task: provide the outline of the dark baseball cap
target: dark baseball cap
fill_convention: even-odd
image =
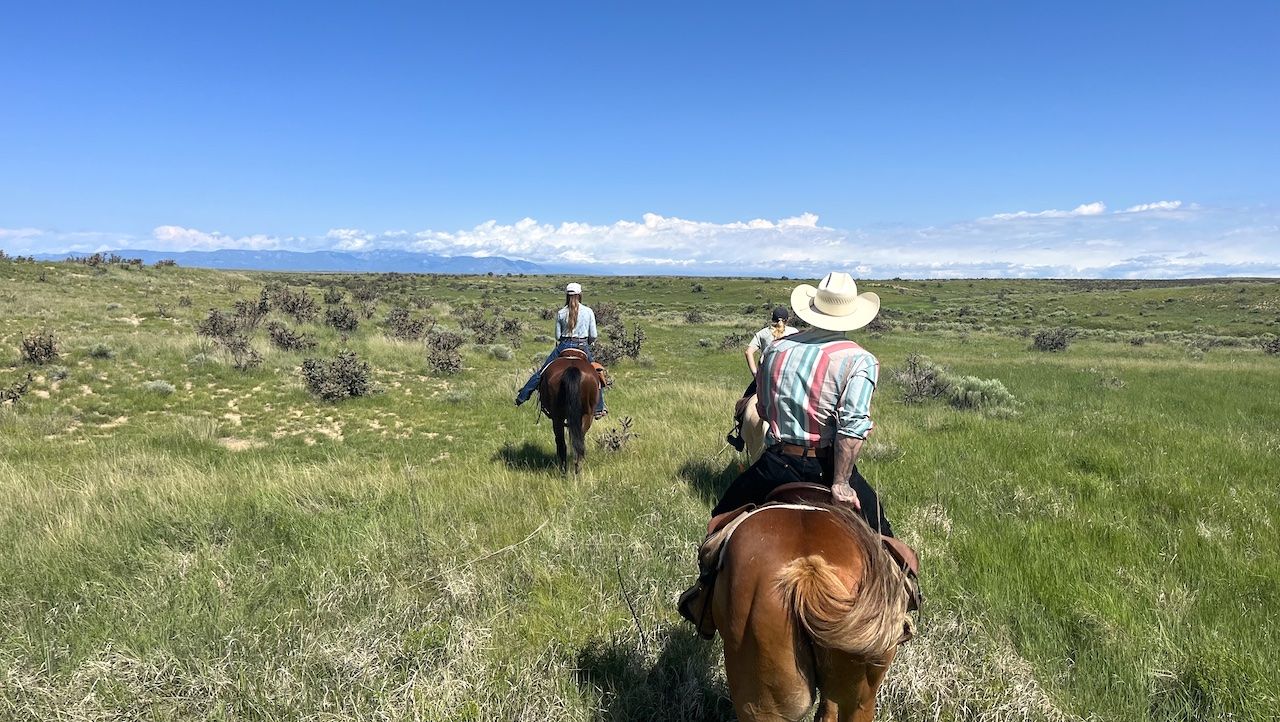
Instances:
[[[785,307],[780,306],[774,308],[772,312],[772,321],[784,320],[788,320],[790,315],[789,310]]]

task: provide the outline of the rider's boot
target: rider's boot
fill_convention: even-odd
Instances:
[[[713,639],[716,633],[711,607],[712,594],[716,575],[714,570],[707,572],[703,572],[695,583],[680,596],[677,607],[680,615],[694,625],[699,636],[707,641]]]

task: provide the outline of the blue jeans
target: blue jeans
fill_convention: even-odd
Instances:
[[[518,393],[517,402],[522,403],[528,400],[539,385],[543,370],[565,350],[572,348],[584,351],[587,355],[588,361],[593,361],[593,356],[589,346],[585,341],[565,340],[560,342],[546,359],[531,376]],[[599,394],[595,411],[600,414],[604,409],[604,391],[602,387]]]

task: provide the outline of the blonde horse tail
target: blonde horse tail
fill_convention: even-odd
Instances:
[[[869,661],[881,661],[901,641],[910,624],[906,611],[905,590],[901,573],[878,547],[878,541],[865,562],[863,577],[852,591],[846,588],[833,565],[820,555],[811,555],[794,560],[781,570],[777,583],[787,605],[814,643],[821,647],[838,650]]]

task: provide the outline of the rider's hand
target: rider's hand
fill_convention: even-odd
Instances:
[[[856,494],[852,488],[848,483],[838,483],[832,486],[832,492],[834,500],[838,502],[851,504],[855,510],[860,510],[860,502]]]

